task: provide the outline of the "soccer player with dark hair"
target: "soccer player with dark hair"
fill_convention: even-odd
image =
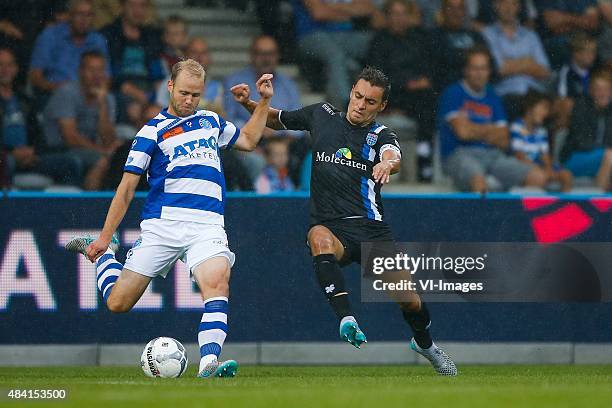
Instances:
[[[382,185],[388,183],[391,175],[398,172],[400,167],[401,151],[395,132],[375,122],[377,115],[385,109],[390,91],[389,79],[379,70],[367,66],[359,75],[351,90],[347,112],[342,112],[328,103],[318,103],[293,111],[285,111],[269,108],[267,126],[274,129],[308,130],[311,134],[313,150],[310,209],[311,225],[308,235],[308,244],[312,254],[315,273],[319,284],[340,322],[340,337],[358,348],[367,340],[351,310],[341,268],[354,262],[361,263],[361,244],[367,242],[394,244],[390,226],[384,222],[382,201],[380,193]],[[440,375],[456,375],[457,371],[454,362],[434,344],[429,333],[430,317],[426,306],[415,292],[410,292],[408,300],[398,302],[405,319],[415,334],[410,343],[411,348],[428,359]],[[231,88],[234,98],[252,113],[258,105],[249,98],[249,87],[244,83]]]

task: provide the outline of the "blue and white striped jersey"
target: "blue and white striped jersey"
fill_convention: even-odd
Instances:
[[[545,127],[541,126],[536,127],[533,131],[529,131],[521,118],[512,123],[510,130],[511,136],[511,143],[510,147],[512,152],[523,152],[529,159],[535,163],[542,164],[542,155],[549,153],[548,133]]]
[[[212,224],[224,225],[224,212],[225,182],[219,154],[219,148],[231,148],[241,132],[233,123],[227,122],[214,112],[201,110],[188,117],[176,117],[163,110],[156,117],[148,122],[137,134],[125,164],[124,171],[140,175],[146,171],[150,189],[142,214],[142,219],[158,218]]]

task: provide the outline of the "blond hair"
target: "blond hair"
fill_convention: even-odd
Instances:
[[[204,69],[201,64],[196,61],[192,59],[187,59],[178,62],[173,65],[171,73],[171,79],[174,83],[180,72],[184,71],[193,76],[201,78],[205,81],[206,73]]]

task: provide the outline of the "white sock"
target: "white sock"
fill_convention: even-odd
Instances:
[[[340,328],[345,322],[349,321],[353,321],[351,322],[357,323],[357,322],[354,316],[345,316],[340,322]]]

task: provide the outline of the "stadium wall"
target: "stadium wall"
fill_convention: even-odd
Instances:
[[[83,258],[62,250],[63,243],[76,232],[89,231],[94,234],[102,226],[112,194],[49,194],[9,193],[0,199],[0,365],[11,365],[20,350],[32,356],[43,353],[37,361],[55,364],[68,363],[74,358],[84,363],[109,364],[121,362],[116,350],[135,350],[151,338],[167,334],[188,343],[193,338],[201,315],[201,301],[181,263],[165,280],[156,280],[132,313],[112,316],[102,305],[96,292],[94,267]],[[383,303],[355,304],[355,311],[368,335],[370,351],[354,357],[351,349],[337,342],[337,326],[315,282],[305,240],[308,223],[307,196],[280,196],[264,197],[247,194],[230,194],[226,209],[226,225],[232,250],[238,255],[232,278],[229,347],[251,363],[317,363],[312,350],[326,362],[384,362],[393,355],[398,363],[396,351],[404,350],[407,331],[396,305]],[[612,198],[575,196],[528,198],[505,195],[476,196],[451,194],[439,196],[389,195],[384,205],[397,240],[424,242],[610,242]],[[539,350],[546,350],[544,363],[612,361],[612,303],[435,303],[430,305],[435,337],[464,355],[469,362],[526,361]],[[138,195],[119,231],[126,246],[117,258],[121,260],[138,235],[139,212],[144,200]],[[346,274],[350,291],[359,294],[359,268],[353,267]],[[488,355],[477,355],[475,342],[490,348]],[[66,359],[59,359],[62,350],[73,350]],[[405,362],[417,361],[412,355]]]

